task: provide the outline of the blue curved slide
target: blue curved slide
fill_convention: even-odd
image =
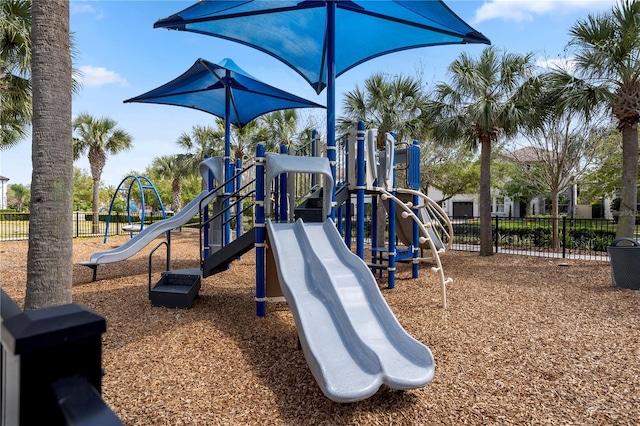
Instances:
[[[382,384],[401,390],[423,387],[433,379],[435,366],[431,350],[407,333],[395,317],[383,297],[373,275],[365,263],[347,248],[333,223],[329,219],[323,223],[306,223],[299,220],[294,223],[267,223],[267,230],[277,269],[281,288],[293,314],[304,355],[317,382],[324,394],[335,402],[345,403],[363,400],[375,394]]]
[[[121,246],[111,250],[97,252],[92,254],[89,261],[80,262],[81,265],[93,267],[98,265],[116,262],[124,260],[134,255],[163,233],[184,225],[192,218],[198,214],[201,201],[207,198],[208,191],[203,191],[182,209],[172,217],[156,222],[144,227],[141,232]],[[215,194],[208,196],[214,198]]]

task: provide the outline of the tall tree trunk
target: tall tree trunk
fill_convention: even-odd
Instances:
[[[25,309],[34,309],[63,304],[71,302],[71,292],[73,269],[72,230],[73,164],[71,113],[71,99],[72,71],[69,42],[69,0],[32,0],[32,71],[33,105],[31,207],[29,230],[29,243],[27,263],[27,279]]]
[[[100,175],[92,178],[93,185],[92,192],[92,234],[100,234],[99,221],[99,197]]]
[[[172,210],[176,213],[180,211],[181,207],[181,200],[182,184],[180,179],[173,179],[172,186]]]
[[[616,233],[616,238],[625,237],[634,238],[637,198],[638,168],[638,140],[637,125],[630,126],[628,125],[622,128],[622,152],[623,156],[622,175],[622,184],[620,196],[621,200],[620,206],[618,223]]]
[[[487,138],[481,141],[481,160],[480,185],[480,256],[489,256],[493,255],[492,223],[491,216],[491,140]]]

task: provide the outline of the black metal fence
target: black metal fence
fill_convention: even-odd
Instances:
[[[539,217],[515,218],[493,217],[492,226],[495,252],[561,258],[579,258],[599,260],[608,260],[607,248],[615,238],[616,223],[612,220],[600,219],[582,219]],[[122,213],[113,213],[109,219],[107,228],[107,214],[100,214],[98,228],[94,228],[91,212],[73,212],[73,237],[103,237],[107,230],[107,236],[126,235],[130,232],[125,227],[130,223],[127,215]],[[454,238],[452,249],[464,251],[478,251],[480,242],[480,218],[471,218],[457,219],[453,218]],[[23,240],[28,238],[29,220],[29,213],[0,213],[0,241]],[[145,225],[164,219],[160,212],[145,213]],[[198,227],[198,217],[183,227]],[[557,226],[557,239],[554,241],[554,225]],[[640,229],[636,229],[636,235],[640,235]],[[131,218],[131,222],[135,223],[135,218]]]
[[[140,225],[140,217],[136,216],[128,217],[126,213],[112,213],[110,217],[105,213],[100,213],[97,227],[92,223],[93,215],[91,212],[74,212],[71,219],[73,223],[73,237],[99,237],[108,236],[127,235],[130,231],[126,229],[126,225]],[[28,239],[29,231],[29,213],[0,213],[0,241],[24,240]],[[163,219],[164,218],[161,212],[147,212],[145,215],[145,226]],[[197,230],[198,224],[198,217],[196,217],[184,227],[194,226]]]
[[[493,217],[492,222],[492,232],[494,248],[494,252],[515,254],[532,255],[555,258],[577,258],[597,260],[608,260],[607,248],[615,240],[616,223],[610,220],[602,219],[573,219],[566,217],[555,218],[545,217],[515,218]],[[453,219],[454,237],[453,250],[475,251],[479,250],[480,238],[480,222],[478,218],[469,219]]]

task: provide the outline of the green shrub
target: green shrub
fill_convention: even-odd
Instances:
[[[0,221],[29,221],[30,215],[29,213],[23,213],[15,212],[3,211],[0,215]]]

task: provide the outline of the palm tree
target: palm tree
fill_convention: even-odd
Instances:
[[[593,109],[603,105],[609,109],[617,121],[617,126],[622,135],[622,177],[620,213],[615,237],[633,237],[634,233],[637,204],[638,156],[638,135],[637,126],[640,121],[640,27],[638,19],[640,15],[640,1],[623,0],[613,6],[610,13],[599,15],[590,15],[585,19],[578,20],[570,29],[571,40],[569,45],[577,49],[574,61],[576,70],[575,74],[560,70],[555,75],[558,81],[566,85],[572,95],[565,98],[564,104],[583,111],[589,117]]]
[[[491,160],[492,144],[501,138],[515,136],[519,128],[532,120],[531,109],[525,102],[527,89],[535,80],[531,54],[522,55],[505,53],[500,54],[494,46],[484,49],[477,61],[464,52],[447,68],[452,82],[437,84],[425,108],[425,119],[429,123],[435,139],[446,144],[462,143],[475,150],[479,144],[481,148],[480,202],[481,241],[479,255],[488,256],[493,254],[491,220]]]
[[[73,122],[73,129],[77,135],[73,138],[73,158],[77,159],[88,151],[88,156],[93,184],[92,204],[93,208],[92,223],[92,233],[99,233],[99,219],[98,215],[100,180],[108,155],[127,150],[132,147],[132,137],[125,131],[116,127],[117,123],[109,118],[95,118],[87,113],[81,113]]]
[[[365,80],[364,89],[357,86],[354,90],[346,93],[342,109],[344,115],[338,118],[337,122],[340,129],[345,130],[356,126],[358,121],[363,121],[366,128],[378,128],[378,143],[384,144],[384,136],[386,132],[394,131],[398,140],[413,139],[420,139],[423,131],[423,122],[420,118],[421,108],[425,99],[422,89],[422,81],[413,77],[400,75],[391,77],[384,74],[374,74]]]
[[[260,142],[265,138],[265,133],[260,126],[258,120],[252,120],[240,128],[231,125],[231,133],[230,137],[231,149],[231,156],[236,159],[242,159],[247,154],[251,154],[250,150],[255,149],[255,145]],[[225,121],[220,118],[216,118],[216,126],[220,134],[224,136]]]
[[[69,303],[72,299],[73,254],[72,235],[73,161],[71,115],[72,71],[69,31],[69,0],[35,0],[32,6],[32,57],[33,117],[32,146],[33,172],[31,186],[31,213],[29,227],[29,245],[27,259],[27,278],[25,304],[26,310]]]
[[[296,109],[288,109],[273,112],[260,117],[258,124],[264,128],[267,136],[266,147],[266,151],[277,151],[280,145],[292,146],[297,135],[298,115]]]
[[[30,75],[31,59],[31,0],[1,0],[0,5],[0,149],[10,147],[14,145],[26,136],[28,126],[31,122],[32,110],[31,104],[32,100]]]
[[[153,161],[151,167],[154,173],[171,180],[172,188],[172,211],[177,212],[181,209],[182,181],[184,178],[194,174],[196,170],[191,165],[189,156],[185,154],[178,154],[176,155],[156,157]]]
[[[9,186],[9,195],[8,197],[11,203],[14,203],[18,212],[22,212],[25,204],[29,204],[30,194],[30,188],[22,184],[13,184]]]
[[[186,150],[189,158],[190,166],[196,172],[199,164],[204,158],[206,154],[211,157],[224,155],[224,132],[216,129],[210,126],[199,126],[197,125],[192,127],[191,134],[183,132],[176,142],[179,146]],[[206,183],[203,181],[202,188],[206,188]]]
[[[402,75],[391,77],[381,74],[374,74],[365,80],[364,90],[357,86],[354,90],[346,93],[342,108],[344,115],[338,118],[337,123],[338,127],[344,130],[355,127],[358,121],[364,121],[366,128],[378,128],[378,149],[384,149],[384,134],[395,130],[397,139],[401,141],[405,138],[417,138],[421,137],[422,122],[419,118],[420,108],[424,100],[422,89],[422,83],[417,79]],[[386,213],[384,203],[378,203],[376,213],[377,234],[379,240],[375,242],[378,247],[383,246],[385,233]]]

